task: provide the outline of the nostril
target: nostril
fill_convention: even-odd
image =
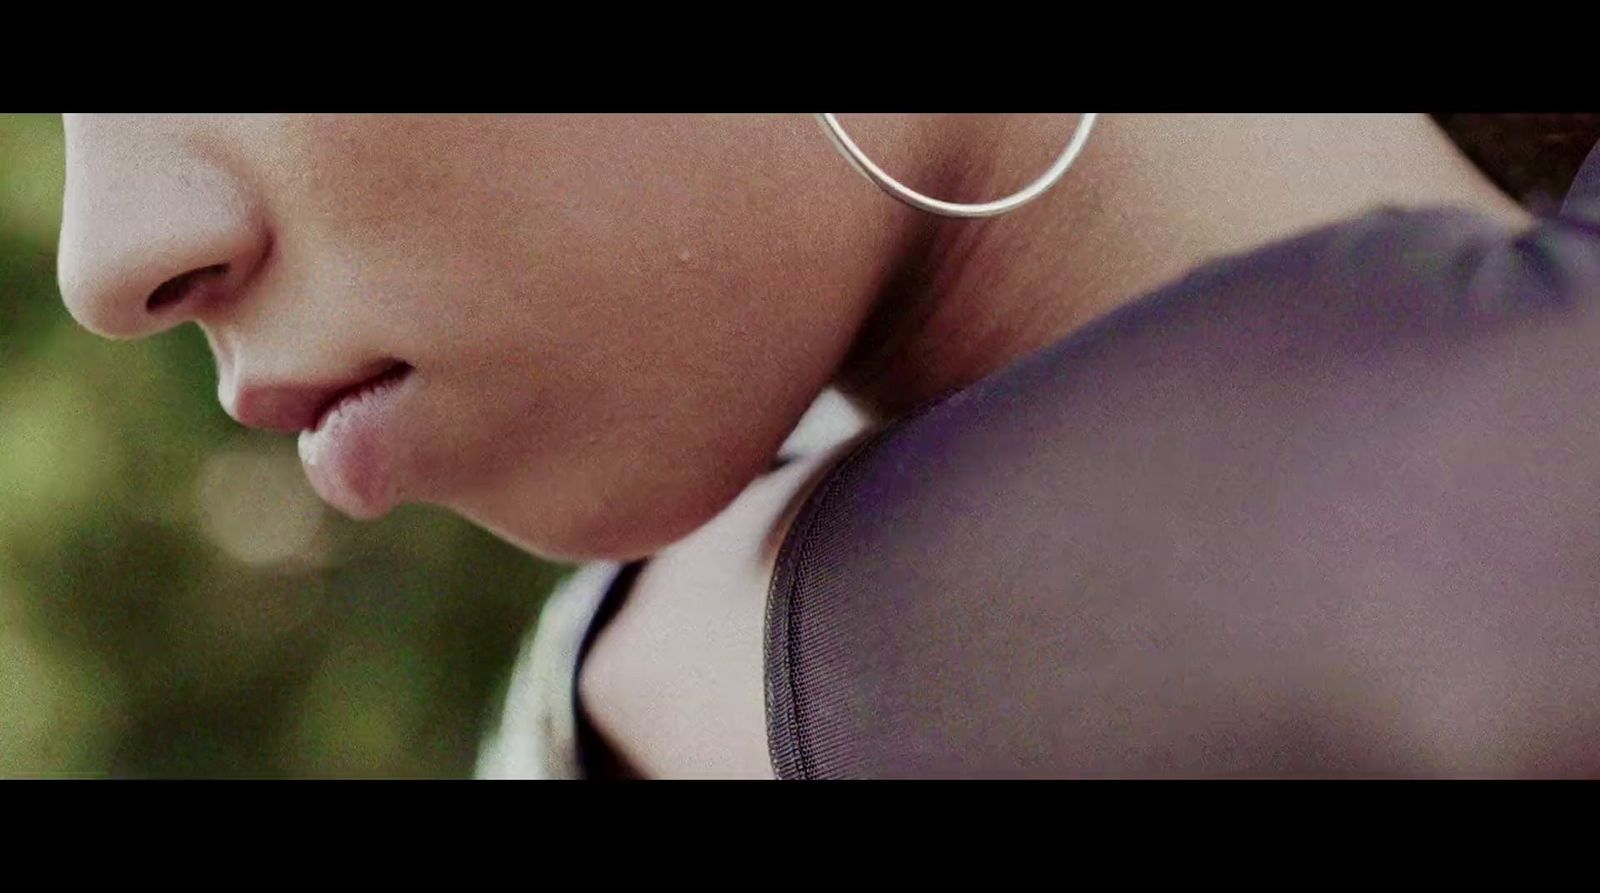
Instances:
[[[225,275],[230,267],[226,264],[219,264],[196,269],[170,279],[163,283],[153,291],[147,300],[146,311],[154,314],[162,309],[182,302],[205,283]]]

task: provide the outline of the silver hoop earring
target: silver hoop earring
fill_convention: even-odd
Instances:
[[[1013,195],[994,201],[975,204],[950,202],[936,199],[913,190],[896,180],[871,161],[848,135],[832,113],[819,113],[817,117],[834,145],[856,170],[895,199],[918,209],[941,216],[960,218],[977,218],[997,216],[1016,209],[1039,197],[1059,180],[1075,161],[1085,144],[1097,117],[1096,113],[1083,114],[1067,147],[1047,171],[1035,181]]]

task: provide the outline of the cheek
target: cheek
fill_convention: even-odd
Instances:
[[[703,210],[689,206],[680,188],[658,182],[672,179],[672,158],[631,158],[631,166],[605,154],[613,143],[632,144],[587,122],[525,117],[294,117],[268,145],[272,156],[258,166],[277,173],[278,181],[268,185],[284,236],[295,250],[362,282],[363,296],[431,331],[443,323],[475,334],[509,327],[531,331],[615,327],[621,314],[654,311],[649,302],[669,264],[707,255]],[[651,164],[664,169],[644,177]]]
[[[834,339],[808,344],[805,324],[787,324],[788,303],[706,274],[688,275],[661,267],[650,291],[638,283],[622,289],[614,278],[581,298],[546,293],[487,299],[466,314],[474,324],[453,329],[441,367],[450,389],[439,393],[450,419],[432,427],[448,467],[437,493],[439,501],[534,551],[558,558],[619,558],[646,554],[687,533],[714,515],[766,466],[791,427],[823,385],[836,359],[828,353]]]
[[[436,499],[541,554],[564,558],[616,558],[648,553],[696,528],[735,496],[743,484],[761,472],[807,400],[806,386],[784,394],[795,381],[793,370],[763,365],[753,356],[737,359],[698,339],[673,337],[658,327],[572,329],[555,339],[546,328],[505,327],[463,347],[436,396],[444,418],[429,434],[439,457]]]

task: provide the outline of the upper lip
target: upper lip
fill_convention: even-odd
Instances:
[[[340,379],[317,382],[241,380],[230,389],[224,389],[219,398],[226,412],[239,423],[249,427],[290,433],[318,427],[325,413],[348,395],[379,379],[411,369],[404,362],[389,358],[368,364],[353,374]]]

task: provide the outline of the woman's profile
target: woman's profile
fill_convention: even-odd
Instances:
[[[918,192],[976,203],[1015,192],[1067,157],[1060,181],[992,219],[951,218],[893,201],[857,174],[810,116],[72,116],[67,116],[68,172],[60,252],[61,291],[76,320],[106,337],[133,338],[196,322],[216,356],[221,406],[240,423],[294,434],[317,493],[351,517],[378,519],[403,501],[441,505],[541,557],[602,562],[542,647],[556,686],[535,774],[790,777],[1589,774],[1600,670],[1595,456],[1600,234],[1600,169],[1586,167],[1562,211],[1534,216],[1494,186],[1427,116],[1101,115],[1090,133],[1075,116],[844,116],[851,137],[882,169]],[[824,392],[841,394],[862,419],[813,450],[780,450]]]

